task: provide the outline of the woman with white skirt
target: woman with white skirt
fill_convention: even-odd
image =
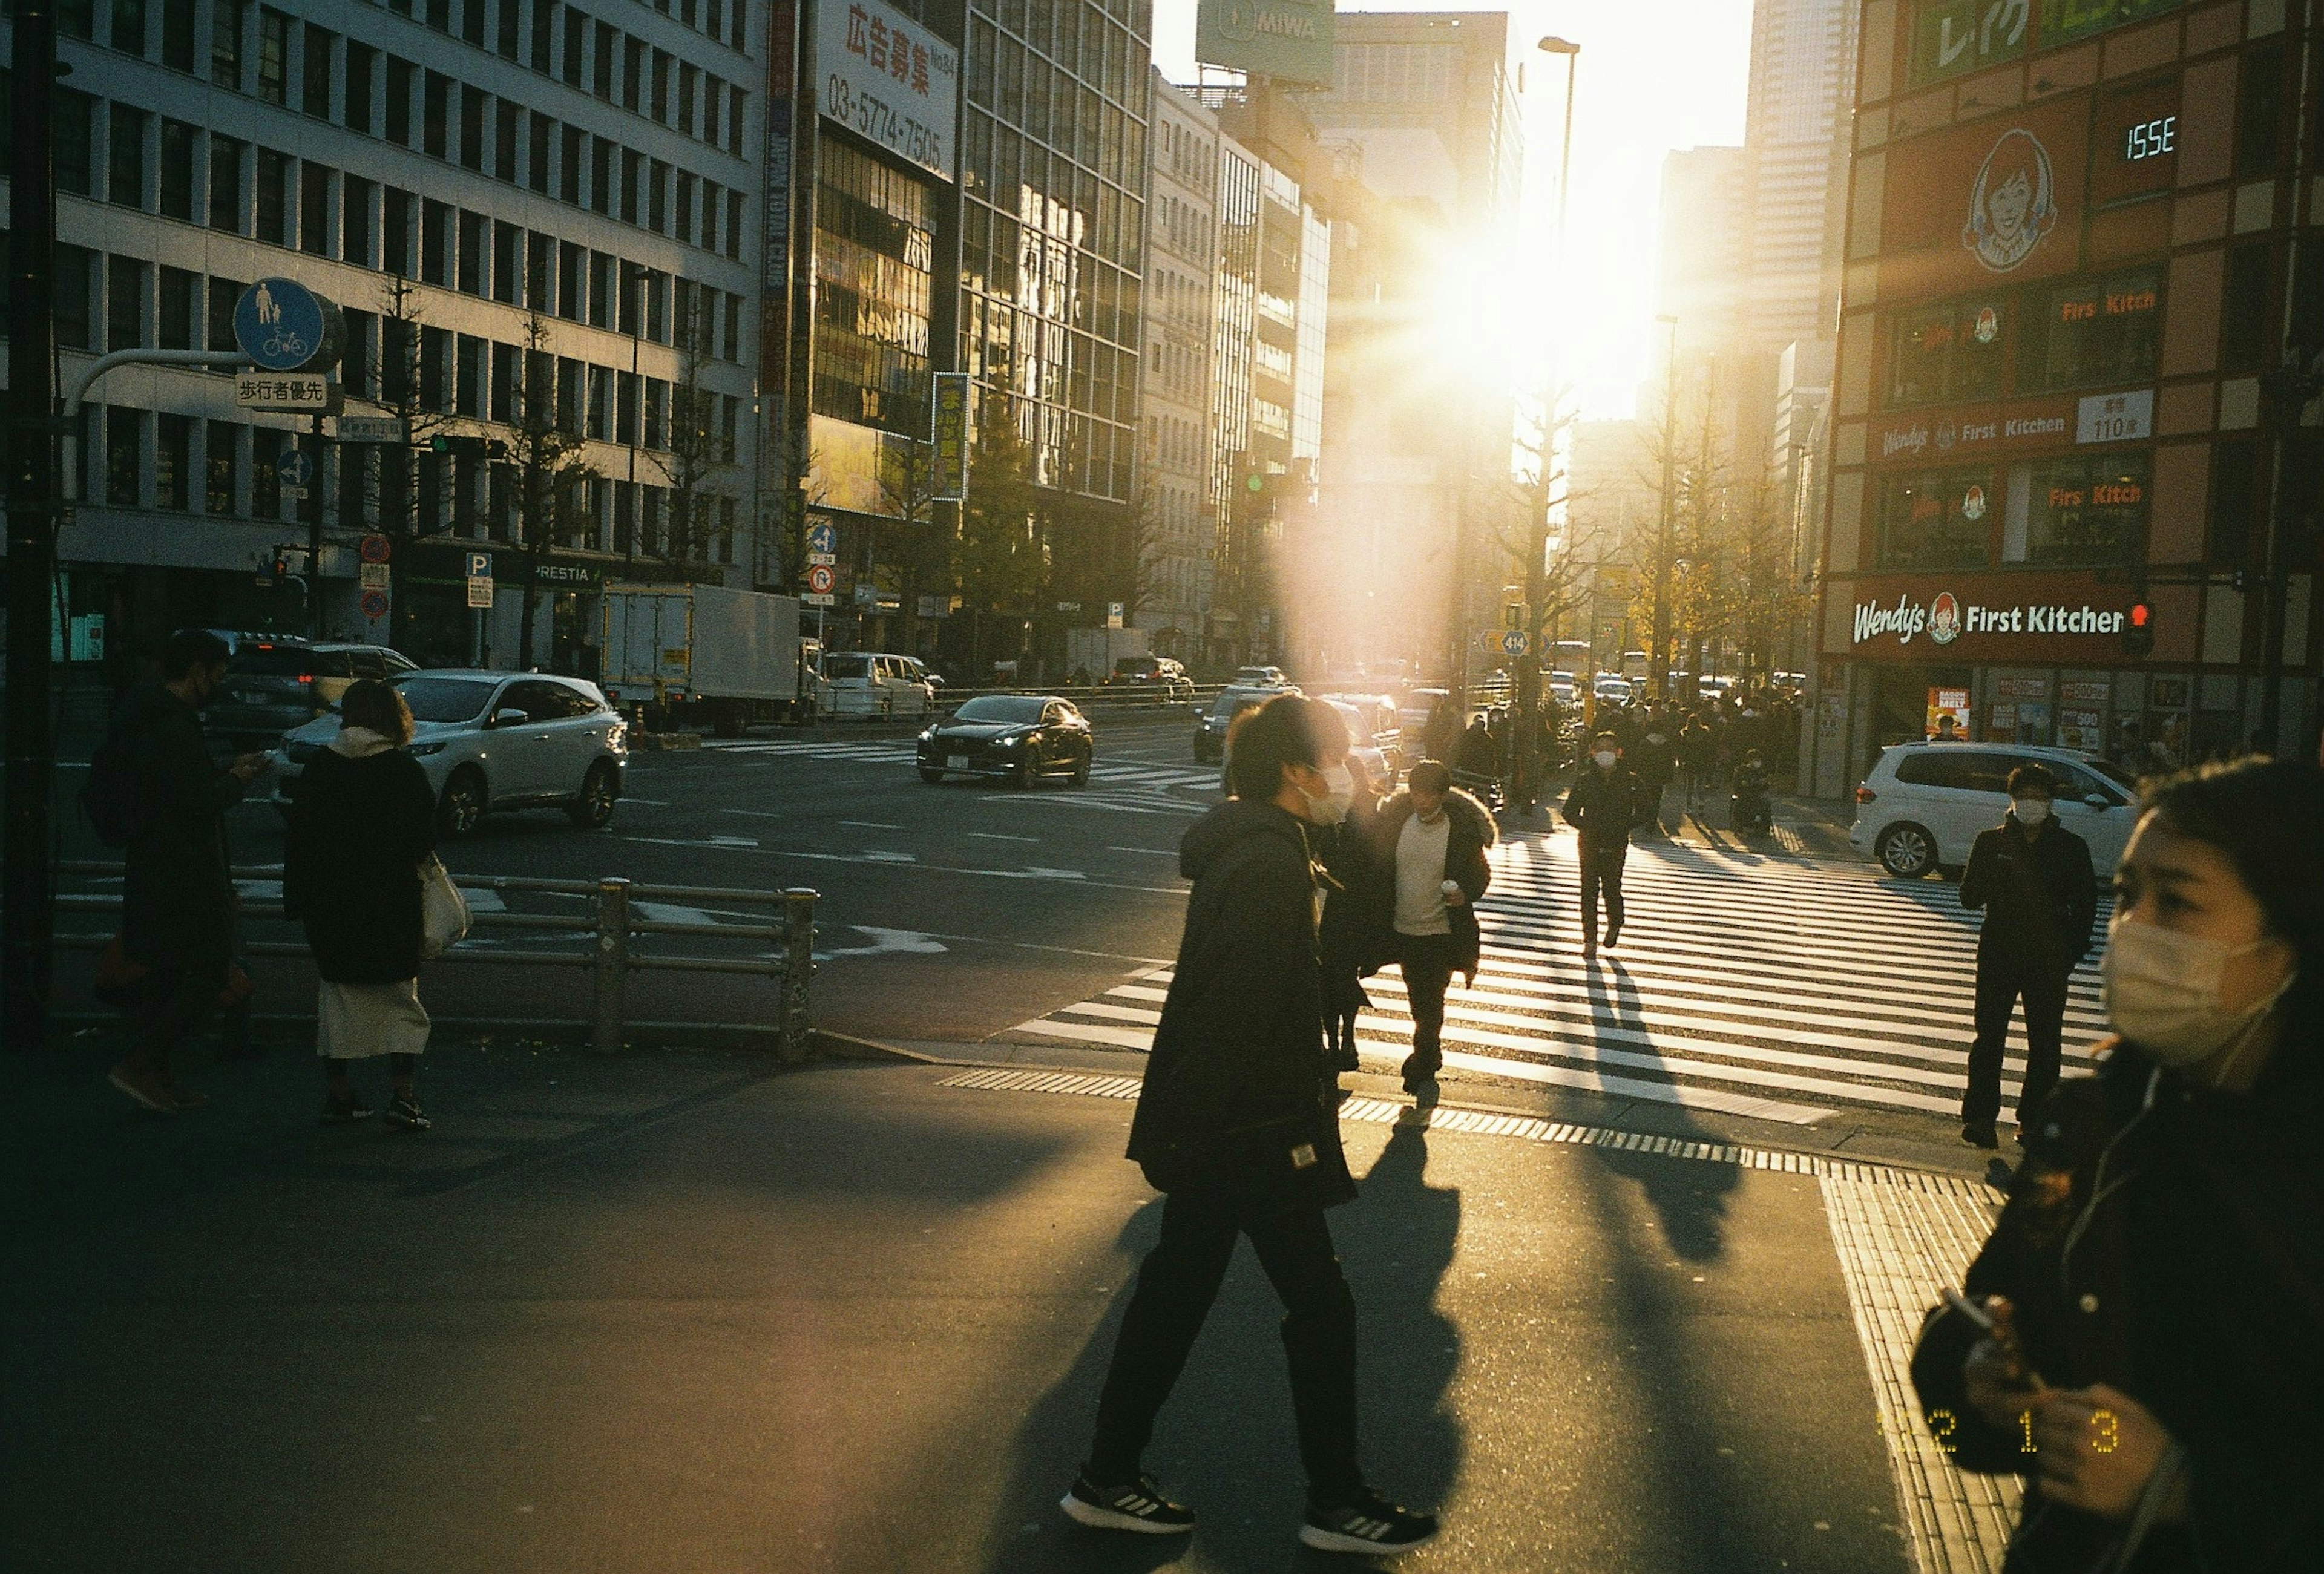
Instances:
[[[327,1072],[326,1125],[365,1119],[376,1112],[352,1089],[348,1063],[383,1054],[389,1057],[392,1094],[386,1111],[389,1122],[414,1132],[429,1128],[416,1098],[416,1066],[429,1037],[429,1019],[416,993],[423,942],[422,864],[434,852],[435,802],[423,769],[407,750],[413,722],[401,695],[385,683],[364,679],[350,686],[340,701],[340,732],[296,782],[284,856],[285,911],[303,922],[319,977],[318,1047]]]

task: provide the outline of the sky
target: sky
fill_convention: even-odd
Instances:
[[[1510,313],[1525,318],[1539,308],[1543,337],[1558,347],[1558,380],[1572,386],[1584,419],[1629,417],[1649,362],[1662,160],[1672,149],[1742,142],[1750,26],[1750,0],[1526,0],[1510,7],[1525,34],[1562,36],[1581,45],[1574,109],[1572,170],[1565,265],[1561,272],[1523,271],[1511,280]],[[1546,237],[1554,200],[1563,62],[1541,54],[1528,78],[1528,204]],[[1155,0],[1154,55],[1158,67],[1174,81],[1192,81],[1195,0]],[[1342,10],[1483,10],[1488,4],[1345,5]],[[1547,379],[1545,368],[1526,379],[1536,386]]]

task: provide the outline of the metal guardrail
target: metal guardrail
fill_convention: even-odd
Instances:
[[[463,890],[578,896],[593,900],[591,916],[471,911],[471,937],[480,930],[516,930],[589,935],[585,948],[512,950],[461,940],[436,962],[589,968],[593,977],[589,1024],[594,1047],[609,1053],[622,1048],[628,977],[635,970],[661,970],[764,976],[779,985],[773,1031],[777,1058],[788,1064],[807,1059],[808,984],[814,971],[816,890],[803,887],[774,890],[639,884],[622,878],[575,880],[516,877],[454,877]],[[631,944],[634,936],[677,935],[772,942],[764,958],[641,954]],[[710,924],[638,917],[632,904],[658,902],[770,907],[768,924]],[[238,955],[288,957],[309,955],[307,944],[285,942],[249,942],[237,946]],[[118,862],[68,861],[56,865],[60,873],[119,875],[124,866]],[[54,943],[60,948],[101,951],[111,941],[110,934],[59,934]],[[290,922],[280,901],[244,901],[239,911],[249,917]],[[236,879],[264,880],[280,870],[240,868],[228,871]]]

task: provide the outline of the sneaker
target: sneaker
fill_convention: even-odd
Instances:
[[[375,1109],[364,1103],[360,1095],[352,1095],[343,1102],[327,1098],[321,1117],[321,1123],[327,1126],[350,1124],[371,1118],[376,1114]]]
[[[1189,1510],[1167,1499],[1148,1477],[1141,1475],[1130,1483],[1116,1487],[1101,1487],[1092,1482],[1085,1471],[1077,1476],[1069,1492],[1060,1500],[1060,1507],[1071,1518],[1085,1526],[1147,1534],[1174,1534],[1188,1533],[1194,1529],[1195,1518]]]
[[[1395,1556],[1419,1547],[1436,1537],[1440,1526],[1434,1515],[1411,1514],[1367,1488],[1348,1503],[1327,1510],[1310,1506],[1297,1537],[1303,1544],[1319,1551],[1379,1556]]]
[[[1620,932],[1620,924],[1616,924],[1609,926],[1606,933],[1603,943],[1609,949],[1614,948],[1618,943]]]
[[[411,1131],[423,1131],[429,1128],[431,1123],[422,1113],[415,1099],[399,1095],[392,1098],[387,1108],[386,1119],[389,1124]]]
[[[139,1071],[124,1063],[115,1067],[108,1074],[108,1082],[145,1109],[157,1114],[176,1115],[178,1105],[165,1080],[151,1072]]]
[[[1994,1125],[1990,1123],[1964,1125],[1961,1135],[1963,1141],[1978,1148],[1990,1150],[1999,1146],[1997,1133]]]

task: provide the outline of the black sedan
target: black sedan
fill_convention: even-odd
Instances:
[[[970,698],[951,716],[927,728],[918,737],[918,763],[922,780],[936,784],[953,775],[1002,777],[1026,787],[1043,775],[1066,775],[1075,787],[1088,783],[1094,745],[1092,724],[1071,703],[1056,696],[999,695]]]

